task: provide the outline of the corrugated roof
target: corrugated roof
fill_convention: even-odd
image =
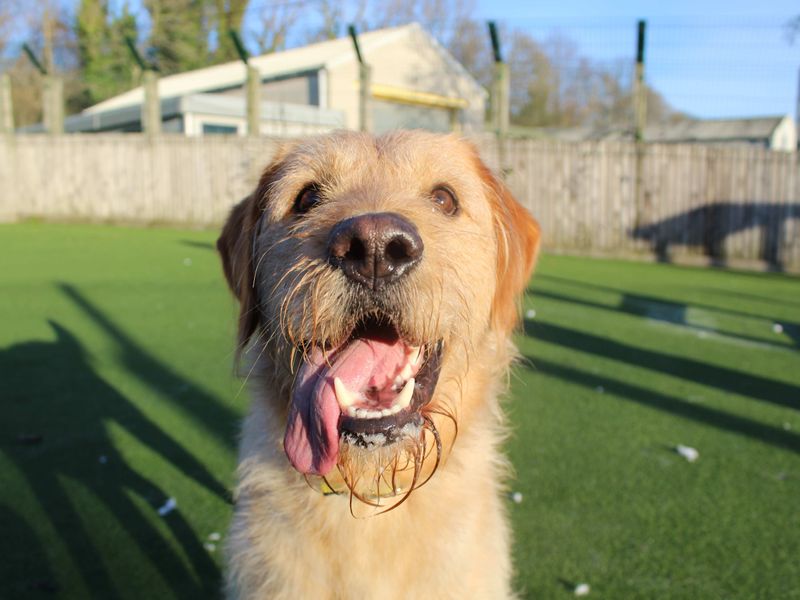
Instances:
[[[647,126],[644,133],[644,139],[649,142],[738,142],[760,142],[768,140],[778,126],[787,116],[771,116],[733,119],[704,119],[688,120]],[[633,128],[579,126],[568,128],[532,128],[527,131],[540,136],[567,141],[602,140],[633,139]]]
[[[785,116],[775,116],[773,117],[763,117],[732,119],[717,119],[689,120],[655,126],[648,126],[645,131],[645,139],[649,141],[714,141],[737,140],[764,140],[769,138]]]
[[[263,79],[267,79],[329,67],[356,60],[352,42],[349,36],[284,51],[252,57],[248,63],[258,69]],[[163,98],[179,96],[192,93],[211,92],[242,85],[246,78],[245,64],[238,60],[222,64],[159,78],[159,96]],[[368,61],[370,51],[395,41],[415,31],[424,31],[417,22],[402,26],[371,31],[359,35],[359,43]],[[143,91],[140,86],[85,109],[82,114],[90,114],[143,103]],[[445,51],[447,62],[456,62]],[[462,72],[472,80],[460,64],[456,63]],[[440,50],[438,43],[431,37],[431,42]]]

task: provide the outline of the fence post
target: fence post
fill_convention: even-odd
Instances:
[[[639,20],[637,26],[637,50],[635,70],[634,108],[635,114],[635,139],[639,141],[643,140],[646,123],[646,111],[647,91],[645,81],[645,67],[644,56],[645,46],[646,24],[646,20]]]
[[[359,64],[359,131],[370,132],[372,128],[370,110],[371,86],[371,67],[365,62],[361,51],[355,26],[351,24],[347,27],[351,37]]]
[[[51,134],[63,134],[64,130],[63,78],[53,75],[45,75],[44,80],[43,96],[44,122],[46,130]]]
[[[21,46],[33,65],[39,71],[42,76],[42,91],[43,119],[45,130],[51,134],[62,134],[64,129],[63,80],[59,77],[50,73],[40,62],[33,51],[26,42]]]
[[[237,32],[231,29],[228,32],[241,61],[244,63],[246,70],[246,124],[247,134],[251,136],[255,136],[259,135],[261,122],[260,113],[260,90],[261,78],[260,73],[257,68],[249,64],[249,54],[246,50]]]
[[[158,82],[157,67],[153,64],[144,61],[137,49],[133,38],[126,36],[125,42],[131,55],[141,70],[142,77],[143,99],[141,106],[140,119],[143,132],[148,135],[156,135],[161,133],[161,107],[158,92]]]
[[[634,93],[633,97],[634,107],[635,172],[635,188],[634,192],[635,212],[635,227],[639,229],[644,223],[644,163],[645,147],[644,143],[646,122],[646,99],[647,93],[645,81],[645,65],[644,61],[646,21],[640,19],[637,24],[637,49],[635,70]]]
[[[505,144],[508,133],[510,114],[510,84],[509,69],[507,63],[503,60],[498,32],[495,21],[489,21],[488,26],[494,61],[492,88],[490,95],[490,119],[497,139],[499,167],[500,171],[504,176],[507,172]]]
[[[13,107],[11,92],[11,82],[8,74],[4,73],[0,75],[0,134],[14,134]]]
[[[150,136],[161,134],[161,109],[158,91],[158,74],[154,71],[150,69],[143,70],[143,83],[144,97],[142,107],[141,119],[144,133]]]

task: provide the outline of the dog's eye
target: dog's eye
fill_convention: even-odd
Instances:
[[[458,202],[453,192],[447,188],[443,187],[437,187],[432,192],[432,198],[438,209],[446,215],[451,216],[455,215],[458,210]]]
[[[320,195],[318,187],[314,184],[305,187],[296,198],[293,207],[293,211],[298,214],[303,214],[309,211],[320,202]]]

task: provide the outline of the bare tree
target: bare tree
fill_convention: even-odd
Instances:
[[[447,48],[456,60],[465,67],[480,84],[487,88],[491,85],[492,75],[492,56],[490,42],[488,37],[486,24],[470,18],[465,18],[455,24],[455,29],[459,34],[451,36]]]
[[[383,27],[396,26],[412,22],[417,22],[445,46],[449,48],[453,40],[460,35],[459,25],[473,18],[474,10],[474,0],[389,0],[374,4],[371,13],[371,21],[375,27]]]
[[[301,15],[303,7],[297,4],[280,3],[262,5],[257,17],[258,23],[256,27],[250,30],[257,45],[259,53],[263,54],[285,49],[288,35]]]

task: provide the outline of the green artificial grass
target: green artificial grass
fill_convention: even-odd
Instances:
[[[588,583],[595,598],[800,598],[800,279],[780,275],[712,270],[630,262],[544,256],[525,302],[524,332],[518,339],[523,359],[514,371],[508,411],[513,432],[507,444],[516,472],[509,489],[522,495],[521,503],[508,501],[515,537],[516,587],[524,598],[570,598],[577,583]],[[221,549],[230,516],[237,424],[248,400],[231,372],[235,305],[225,288],[214,247],[215,232],[33,224],[0,225],[0,530],[0,598],[202,598],[219,596]],[[678,443],[698,449],[700,458],[691,464],[674,451]],[[170,497],[178,508],[162,518],[156,510]]]

